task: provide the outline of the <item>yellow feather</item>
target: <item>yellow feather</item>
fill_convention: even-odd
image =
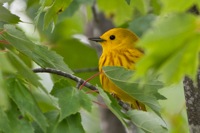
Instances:
[[[135,45],[138,40],[138,37],[132,32],[126,29],[120,28],[115,28],[105,32],[101,37],[100,35],[99,41],[102,46],[103,50],[102,54],[99,60],[99,65],[100,77],[100,81],[104,90],[110,93],[115,95],[123,101],[128,103],[132,105],[130,106],[135,109],[146,110],[145,106],[141,103],[137,101],[136,100],[121,89],[116,86],[111,80],[109,80],[103,72],[102,69],[103,66],[122,66],[125,68],[134,70],[135,68],[135,64],[140,58],[143,54],[141,51],[135,48]]]

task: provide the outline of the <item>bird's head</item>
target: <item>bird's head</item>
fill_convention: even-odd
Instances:
[[[135,44],[138,39],[138,38],[134,33],[129,30],[122,28],[114,28],[112,29],[111,29],[106,32],[102,35],[100,37],[90,38],[88,39],[90,40],[98,42],[102,45],[104,51],[105,50],[113,50],[117,48],[117,49],[130,48],[134,48]]]

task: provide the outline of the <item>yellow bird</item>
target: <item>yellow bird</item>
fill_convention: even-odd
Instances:
[[[102,69],[103,66],[121,66],[125,68],[134,70],[135,68],[135,64],[140,58],[143,54],[143,52],[136,48],[135,47],[136,43],[139,39],[134,33],[129,30],[122,28],[114,28],[110,30],[109,30],[99,37],[93,38],[89,38],[90,40],[95,41],[100,43],[103,49],[102,54],[99,60],[100,81],[104,90],[117,97],[123,101],[130,104],[132,108],[146,111],[145,105],[141,103],[136,100],[121,89],[114,84],[111,80],[109,80],[103,72]]]

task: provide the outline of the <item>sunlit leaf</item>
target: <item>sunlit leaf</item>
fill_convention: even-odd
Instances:
[[[166,13],[173,12],[183,12],[187,10],[191,7],[193,6],[191,5],[195,5],[196,0],[188,0],[190,1],[186,0],[180,0],[176,1],[172,0],[161,0],[161,1],[163,5],[162,12]]]
[[[184,75],[188,75],[194,78],[196,75],[197,70],[198,54],[200,50],[199,39],[200,36],[198,30],[199,29],[198,25],[199,21],[193,16],[188,14],[176,14],[163,18],[158,19],[154,25],[155,26],[144,35],[138,45],[143,47],[145,51],[145,56],[138,63],[136,74],[136,76],[140,75],[141,76],[145,75],[150,72],[150,71],[160,75],[167,83],[178,82],[181,80]]]
[[[101,11],[105,11],[103,12],[108,16],[112,16],[110,15],[114,16],[114,20],[117,24],[121,24],[125,21],[129,20],[133,12],[133,7],[127,4],[125,0],[118,0],[117,2],[114,0],[101,0],[97,1],[98,6]],[[124,12],[126,12],[126,15],[124,15]]]
[[[15,26],[9,25],[5,25],[5,27],[6,33],[5,33],[1,35],[4,39],[9,41],[10,45],[11,45],[16,48],[16,49],[30,58],[42,67],[54,68],[60,70],[64,71],[68,73],[72,73],[72,72],[64,62],[62,57],[57,54],[54,52],[47,49],[47,47],[39,45],[36,44],[29,40],[24,34],[24,33],[14,27]]]
[[[54,26],[57,20],[58,15],[61,13],[68,7],[72,0],[65,0],[67,1],[59,0],[52,1],[46,0],[45,0],[40,2],[41,6],[35,19],[36,19],[36,24],[39,20],[40,16],[42,12],[45,12],[44,20],[44,24],[43,27],[45,28],[49,26],[50,23],[51,25],[51,22]]]
[[[147,10],[147,6],[146,3],[148,3],[144,0],[132,0],[132,4],[131,5],[137,9],[139,11],[140,11],[141,14],[146,14]]]
[[[160,12],[162,8],[160,0],[151,0],[150,3],[150,4],[152,7],[153,12],[156,14],[160,14]]]
[[[51,93],[53,95],[59,99],[59,104],[61,109],[60,120],[60,121],[69,116],[70,115],[74,114],[80,111],[81,108],[83,108],[90,112],[91,108],[91,101],[87,95],[81,90],[79,90],[76,88],[75,88],[68,83],[67,80],[62,80],[56,83],[55,84]]]

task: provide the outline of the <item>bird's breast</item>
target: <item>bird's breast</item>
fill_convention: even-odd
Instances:
[[[121,50],[115,51],[117,50],[103,52],[99,60],[99,65],[100,77],[100,81],[102,85],[103,88],[108,91],[109,88],[113,88],[113,84],[106,76],[102,70],[102,67],[105,66],[121,66],[128,69],[135,69],[135,61],[136,63],[141,56],[142,56],[142,52],[136,49],[123,49],[125,50]]]

